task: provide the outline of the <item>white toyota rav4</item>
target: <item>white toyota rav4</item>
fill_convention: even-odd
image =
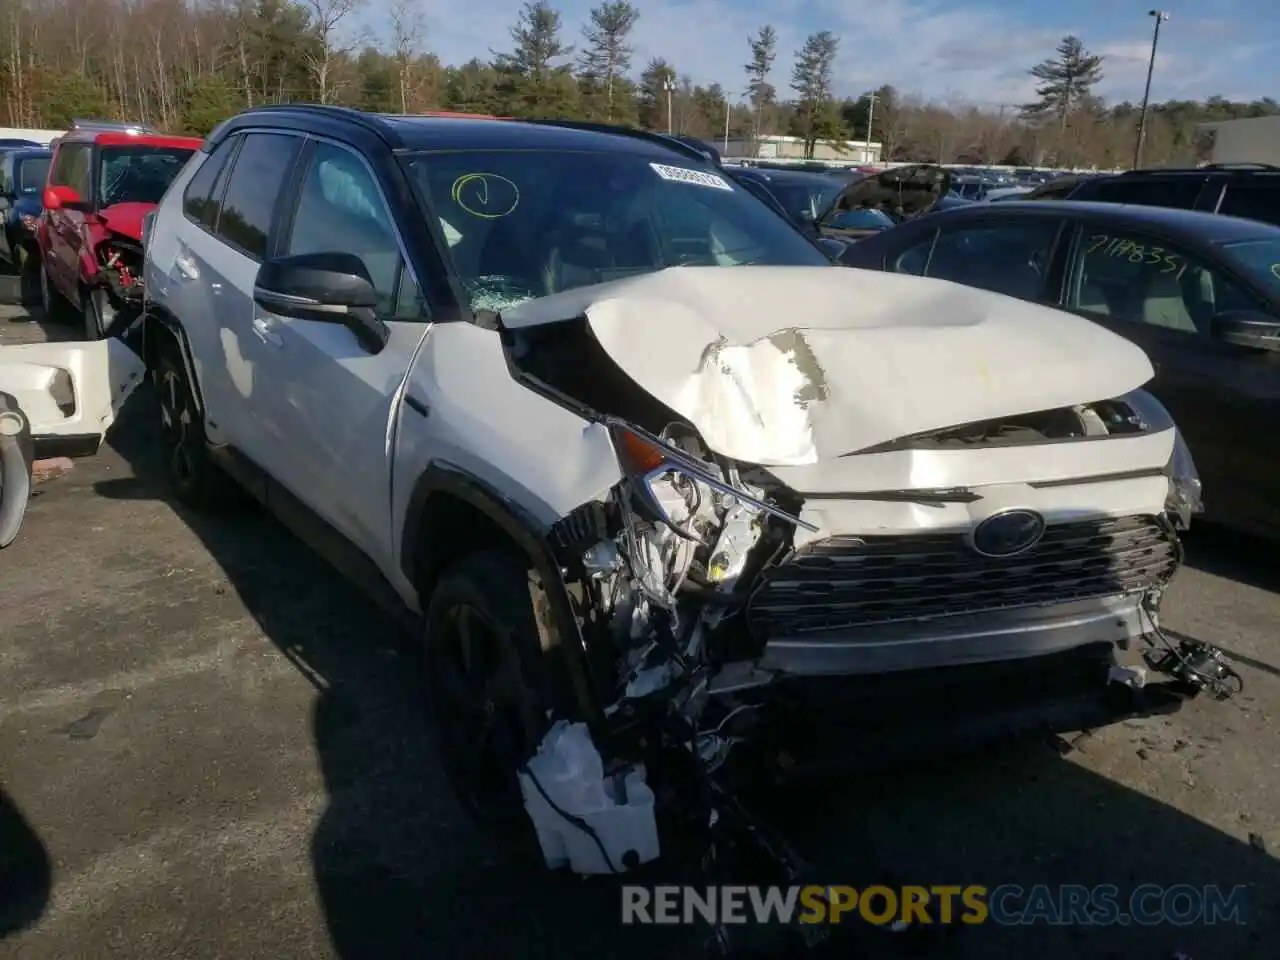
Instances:
[[[465,800],[497,819],[519,807],[517,774],[558,719],[583,722],[607,760],[636,759],[667,732],[711,771],[741,751],[758,770],[797,769],[832,755],[816,747],[823,731],[866,760],[908,726],[924,741],[1105,722],[1140,707],[1143,672],[1115,652],[1161,644],[1159,601],[1181,558],[1177,528],[1197,499],[1198,483],[1166,411],[1142,389],[1153,369],[1139,348],[1079,317],[947,282],[843,268],[694,149],[652,134],[570,124],[445,117],[380,117],[334,108],[287,106],[250,110],[221,125],[173,185],[146,228],[145,339],[172,485],[186,502],[209,505],[233,477],[358,582],[418,623],[446,767]]]

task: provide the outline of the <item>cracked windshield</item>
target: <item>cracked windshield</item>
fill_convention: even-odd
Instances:
[[[558,151],[456,151],[413,158],[410,165],[441,227],[453,264],[471,297],[473,308],[496,311],[532,298],[674,266],[821,265],[828,263],[819,250],[747,191],[707,165],[677,156]]]

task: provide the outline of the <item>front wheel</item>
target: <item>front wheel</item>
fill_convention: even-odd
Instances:
[[[81,298],[81,313],[85,340],[94,341],[103,339],[110,319],[106,314],[110,309],[106,301],[105,292],[100,290],[84,291]]]
[[[518,781],[518,769],[533,755],[548,726],[538,678],[544,673],[533,604],[534,592],[540,589],[520,551],[500,548],[473,552],[445,571],[432,592],[425,619],[424,656],[431,711],[445,773],[466,810],[485,827],[509,841],[529,837]]]
[[[65,320],[71,306],[54,287],[42,259],[37,254],[37,266],[39,281],[40,298],[44,319],[51,321],[60,321]]]

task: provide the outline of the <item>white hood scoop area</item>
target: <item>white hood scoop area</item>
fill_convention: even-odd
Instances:
[[[503,311],[501,325],[513,332],[582,318],[607,356],[642,390],[693,424],[711,449],[731,459],[768,466],[798,466],[836,458],[905,437],[959,425],[1117,397],[1145,384],[1154,372],[1141,348],[1078,316],[945,281],[846,268],[745,266],[741,267],[681,267],[542,297]]]

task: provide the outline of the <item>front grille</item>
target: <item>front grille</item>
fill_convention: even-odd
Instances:
[[[752,632],[759,637],[841,629],[1142,592],[1171,578],[1179,560],[1175,534],[1153,516],[1133,516],[1049,525],[1041,541],[1031,550],[1012,558],[989,558],[972,551],[961,534],[832,537],[805,545],[787,561],[767,572],[748,603],[747,612]]]

